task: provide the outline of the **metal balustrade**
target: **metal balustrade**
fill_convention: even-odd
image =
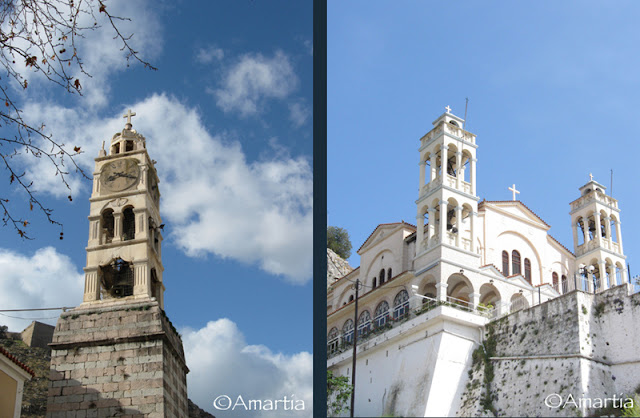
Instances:
[[[411,309],[408,301],[394,308],[392,315],[387,312],[382,321],[382,315],[375,318],[373,322],[369,322],[358,327],[358,336],[357,343],[358,345],[369,340],[414,318],[432,310],[439,306],[447,306],[493,319],[497,317],[497,310],[493,307],[489,307],[481,305],[474,307],[470,302],[448,296],[445,301],[442,301],[422,295],[422,305],[416,308]],[[351,330],[349,335],[343,335],[336,339],[329,341],[327,345],[327,357],[331,358],[337,355],[353,348],[353,333]]]

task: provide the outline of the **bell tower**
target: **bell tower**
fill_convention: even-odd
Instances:
[[[476,243],[477,203],[479,199],[476,195],[476,136],[462,128],[465,121],[452,113],[448,105],[445,112],[433,122],[434,128],[421,138],[419,152],[420,157],[419,192],[417,202],[416,258],[437,248],[442,250],[438,253],[443,254],[443,248],[457,252],[465,253],[470,256],[477,256]]]
[[[163,294],[165,289],[162,279],[163,268],[161,259],[162,225],[159,210],[158,178],[154,162],[147,153],[145,137],[138,133],[132,128],[131,117],[136,115],[129,110],[125,115],[127,122],[123,130],[113,135],[108,153],[103,148],[95,160],[95,166],[89,218],[90,227],[85,274],[84,304],[114,301],[121,298],[136,299],[154,298],[163,310]]]
[[[605,194],[606,187],[594,180],[590,174],[590,181],[579,189],[582,196],[570,203],[574,245],[574,252],[576,256],[576,269],[586,280],[585,291],[594,292],[605,290],[613,286],[628,282],[626,263],[626,257],[623,252],[620,221],[620,211],[617,200]]]
[[[154,162],[147,153],[145,137],[133,130],[131,119],[135,114],[129,110],[124,116],[127,120],[125,128],[112,137],[108,152],[103,148],[96,159],[92,193],[90,197],[89,233],[83,301],[78,307],[62,313],[57,322],[51,345],[51,368],[46,417],[109,416],[189,417],[186,381],[187,368],[181,338],[164,311],[163,265],[161,260],[162,226],[159,210],[160,194],[158,188],[159,181]]]

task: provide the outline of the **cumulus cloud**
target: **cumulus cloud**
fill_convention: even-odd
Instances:
[[[216,321],[211,321],[203,328],[196,330],[187,329],[182,331],[186,360],[191,372],[187,375],[190,398],[197,404],[217,416],[223,417],[240,416],[278,417],[283,416],[312,417],[312,354],[305,352],[289,355],[274,353],[263,345],[247,345],[243,335],[234,323],[228,319],[221,319]],[[222,411],[214,409],[213,402],[217,397],[226,395],[235,403],[239,395],[248,404],[249,400],[282,400],[285,398],[304,401],[304,411],[285,411],[281,408],[276,411],[248,411],[240,406],[233,410]]]
[[[311,111],[304,102],[300,101],[289,104],[290,119],[293,123],[295,127],[300,127],[305,124],[311,115]]]
[[[147,147],[152,158],[158,161],[157,167],[161,182],[161,210],[168,227],[165,231],[170,239],[190,256],[202,256],[211,254],[257,265],[266,272],[283,277],[293,283],[305,283],[311,278],[312,262],[312,171],[308,160],[277,151],[273,157],[248,162],[239,143],[223,133],[212,134],[203,126],[197,111],[166,95],[154,95],[130,106],[139,115],[133,126],[147,137]],[[93,168],[93,159],[100,144],[106,140],[108,148],[110,137],[122,128],[123,121],[119,114],[106,120],[94,119],[81,115],[79,110],[62,109],[55,106],[34,105],[29,111],[30,115],[45,118],[52,129],[66,138],[65,142],[80,146],[87,151],[77,162],[91,174]],[[29,176],[40,189],[59,196],[67,196],[68,190],[51,176],[51,168],[43,161],[29,157],[24,159]],[[75,176],[70,178],[74,190],[91,185]]]
[[[203,64],[207,64],[216,61],[221,61],[224,57],[224,52],[222,49],[215,46],[210,46],[203,48],[199,48],[196,52],[196,61]]]
[[[266,99],[283,99],[293,92],[298,84],[298,79],[287,55],[278,50],[272,57],[266,57],[261,54],[245,54],[234,65],[229,68],[224,76],[220,87],[214,90],[209,89],[210,93],[214,95],[217,105],[225,112],[237,112],[244,117],[259,113]]]
[[[69,257],[58,252],[52,247],[46,247],[38,250],[31,256],[26,256],[10,250],[0,248],[0,305],[5,309],[13,309],[72,306],[76,306],[81,302],[84,286],[84,274],[76,268]],[[37,312],[1,313],[0,324],[8,326],[10,331],[22,331],[32,320],[27,320],[12,318],[6,315],[28,318],[50,318],[37,320],[54,325],[61,311],[43,311]]]

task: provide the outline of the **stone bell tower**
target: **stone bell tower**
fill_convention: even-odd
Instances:
[[[145,137],[132,128],[131,117],[136,115],[129,110],[124,116],[127,120],[125,128],[113,136],[108,152],[103,147],[95,161],[93,187],[90,199],[89,233],[83,302],[77,307],[62,314],[57,323],[52,342],[51,367],[47,417],[143,415],[150,417],[186,417],[188,413],[186,382],[187,369],[181,339],[164,312],[163,268],[161,259],[162,225],[159,210],[159,182],[154,162],[147,153]]]

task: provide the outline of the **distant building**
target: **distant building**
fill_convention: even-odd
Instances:
[[[31,347],[37,347],[49,349],[48,344],[52,342],[53,335],[55,328],[54,326],[42,323],[34,320],[30,325],[21,332],[21,338],[24,343]]]

